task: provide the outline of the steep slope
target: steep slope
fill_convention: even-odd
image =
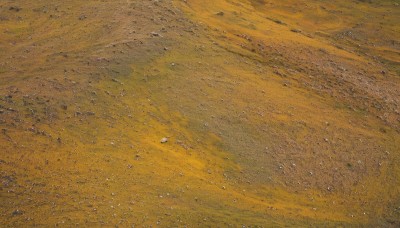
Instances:
[[[58,225],[183,226],[293,226],[306,225],[327,226],[346,225],[395,226],[400,223],[400,180],[399,91],[398,6],[394,0],[377,3],[339,1],[335,4],[319,1],[303,2],[283,1],[279,3],[264,1],[222,0],[207,4],[199,0],[176,1],[109,1],[7,1],[0,4],[0,122],[2,133],[0,138],[1,194],[1,224],[5,226],[37,225],[48,226]],[[361,23],[366,13],[381,19],[353,29],[354,24]],[[341,38],[343,34],[356,34],[362,38]],[[368,29],[382,27],[380,36]],[[168,142],[159,143],[166,136]]]

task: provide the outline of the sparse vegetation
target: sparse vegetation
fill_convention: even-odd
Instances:
[[[398,2],[393,0],[367,1],[217,0],[210,4],[200,0],[155,1],[107,0],[101,1],[22,0],[0,2],[0,210],[2,227],[47,226],[121,226],[202,227],[341,226],[400,227],[400,114],[399,39],[400,11]]]

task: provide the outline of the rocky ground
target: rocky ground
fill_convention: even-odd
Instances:
[[[0,3],[0,208],[2,226],[171,226],[201,227],[206,226],[371,226],[396,227],[400,225],[400,103],[399,6],[397,1],[290,1],[273,1],[221,0],[208,4],[198,0],[172,1],[163,0],[143,1],[128,0],[120,1],[42,1],[4,1]]]

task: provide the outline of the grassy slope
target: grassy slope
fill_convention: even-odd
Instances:
[[[387,39],[380,39],[382,48],[367,48],[362,52],[354,49],[354,44],[334,37],[347,28],[347,24],[330,24],[333,15],[326,15],[324,26],[312,24],[320,15],[309,12],[292,16],[285,1],[275,6],[268,6],[268,2],[216,1],[212,4],[194,0],[188,2],[110,1],[71,2],[21,1],[19,13],[8,9],[16,3],[1,3],[0,77],[1,141],[1,223],[5,225],[103,224],[112,225],[189,225],[193,226],[264,225],[387,225],[399,223],[399,138],[396,108],[398,104],[398,60],[395,54],[381,54],[389,63],[378,61],[370,56],[382,49],[398,54],[398,49],[387,45],[386,40],[398,40],[396,23],[385,25]],[[360,3],[365,10],[386,8]],[[341,2],[330,6],[341,9],[350,6]],[[161,137],[170,137],[167,144],[159,144]],[[302,29],[302,33],[290,32],[291,28]],[[322,4],[318,1],[312,1],[311,6]],[[275,20],[282,20],[286,25],[278,24]],[[223,10],[224,16],[215,15]],[[387,71],[383,77],[380,69]]]

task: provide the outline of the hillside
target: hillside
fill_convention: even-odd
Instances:
[[[343,226],[400,227],[400,4],[397,0],[367,1],[271,0],[159,0],[145,1],[133,0],[49,1],[0,1],[0,227],[38,226],[96,226],[227,227],[315,226],[330,227]]]

